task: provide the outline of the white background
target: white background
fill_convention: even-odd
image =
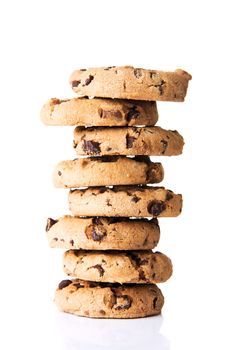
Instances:
[[[1,269],[0,302],[1,332],[0,349],[121,349],[144,349],[148,347],[161,350],[234,349],[233,334],[233,242],[234,229],[233,220],[233,92],[233,20],[232,1],[126,1],[48,1],[9,1],[1,1],[0,16],[0,71],[0,126],[1,158],[0,162],[1,236],[0,265]],[[170,256],[174,265],[174,275],[167,283],[160,285],[166,298],[162,316],[136,320],[96,320],[80,318],[58,312],[53,303],[54,290],[60,280],[64,278],[62,270],[62,251],[48,248],[44,231],[47,216],[55,217],[68,213],[67,191],[52,188],[51,175],[53,168],[58,161],[75,157],[72,145],[72,128],[58,128],[46,127],[40,123],[39,114],[41,106],[50,97],[73,97],[68,81],[70,73],[77,68],[93,66],[127,65],[139,67],[167,70],[182,68],[193,74],[185,103],[158,103],[160,116],[159,125],[166,128],[177,129],[184,136],[186,143],[183,156],[161,159],[165,168],[165,179],[163,185],[184,196],[184,206],[183,215],[176,219],[161,219],[161,239],[158,249]]]

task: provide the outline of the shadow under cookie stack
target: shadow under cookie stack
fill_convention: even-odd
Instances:
[[[157,217],[175,217],[180,214],[182,206],[182,196],[164,188],[148,185],[159,183],[163,180],[163,165],[151,161],[149,156],[173,156],[181,154],[184,142],[182,136],[176,131],[165,130],[157,126],[153,126],[158,120],[156,101],[183,101],[186,95],[190,75],[184,71],[166,72],[126,67],[82,69],[73,72],[70,78],[71,87],[79,97],[68,100],[51,99],[42,107],[41,118],[46,125],[76,125],[74,133],[74,149],[80,158],[60,162],[55,168],[53,178],[56,187],[69,188],[69,205],[72,216],[65,216],[56,220],[48,218],[46,230],[50,247],[68,249],[63,256],[64,271],[70,278],[60,282],[55,294],[55,302],[60,310],[82,316],[101,318],[134,318],[160,314],[164,301],[162,293],[156,284],[166,282],[172,274],[172,264],[169,258],[161,252],[152,252],[159,242],[160,232]]]

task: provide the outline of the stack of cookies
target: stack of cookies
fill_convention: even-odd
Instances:
[[[82,316],[102,318],[133,318],[160,314],[165,298],[156,284],[167,281],[172,274],[172,262],[166,255],[160,252],[153,252],[161,236],[157,217],[175,217],[180,214],[182,206],[182,196],[162,187],[151,185],[162,182],[164,172],[161,163],[151,161],[149,156],[170,156],[182,154],[183,138],[177,131],[166,130],[154,125],[158,119],[156,101],[184,101],[189,81],[192,77],[184,71],[167,72],[139,69],[128,66],[85,69],[77,70],[71,75],[70,84],[78,97],[68,100],[51,99],[42,107],[41,118],[46,125],[75,125],[73,146],[79,158],[59,162],[54,171],[53,178],[55,186],[61,188],[69,188],[69,205],[72,216],[67,216],[57,219],[48,219],[46,228],[48,240],[51,247],[67,249],[63,258],[64,271],[70,277],[60,283],[55,294],[55,302],[60,310]]]

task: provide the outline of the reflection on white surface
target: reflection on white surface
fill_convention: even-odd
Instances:
[[[72,315],[58,312],[56,314],[55,325],[58,333],[61,338],[61,350],[88,349],[95,349],[95,350],[112,347],[111,349],[144,349],[149,345],[152,349],[152,345],[158,350],[170,350],[169,341],[164,335],[160,334],[160,330],[163,320],[162,316],[157,316],[145,318],[128,320],[102,319],[94,319],[79,317]]]

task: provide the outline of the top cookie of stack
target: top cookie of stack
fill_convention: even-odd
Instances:
[[[186,95],[188,84],[191,77],[187,72],[179,69],[174,72],[165,72],[153,70],[138,69],[128,66],[123,67],[113,67],[82,69],[74,71],[69,79],[73,90],[78,94],[79,98],[61,100],[56,98],[50,99],[43,107],[41,113],[41,119],[47,125],[58,125],[62,126],[66,125],[89,126],[134,126],[139,125],[152,126],[157,122],[158,118],[157,106],[155,101],[183,101]],[[91,99],[85,96],[96,97]]]

